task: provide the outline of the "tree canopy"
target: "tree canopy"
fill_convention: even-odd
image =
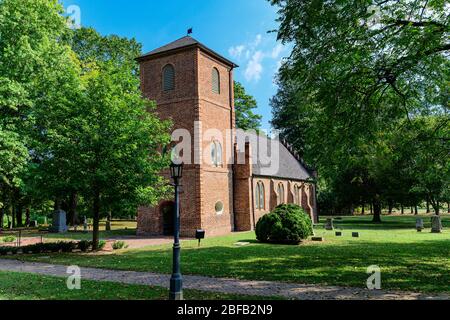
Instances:
[[[436,137],[439,128],[449,128],[449,95],[448,84],[450,79],[449,42],[449,9],[447,1],[372,1],[270,0],[272,4],[278,7],[279,21],[278,39],[284,43],[293,43],[292,55],[285,62],[279,72],[279,91],[272,101],[274,118],[273,124],[293,144],[301,151],[306,161],[317,167],[327,186],[346,181],[345,186],[359,185],[360,194],[369,197],[368,202],[388,201],[393,196],[388,182],[395,181],[405,189],[410,189],[411,181],[400,182],[403,177],[399,173],[410,169],[419,171],[419,167],[408,167],[407,161],[398,162],[418,154],[418,150],[402,148],[391,140],[391,136],[401,137],[417,135],[420,131],[419,119],[430,116],[435,120],[427,122],[428,130],[421,135],[425,141],[439,141],[440,150],[444,152],[444,159],[448,162],[449,141],[448,132],[440,132],[448,136]],[[356,202],[360,201],[356,195],[351,201]]]

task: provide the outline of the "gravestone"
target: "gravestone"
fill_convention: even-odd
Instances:
[[[360,236],[359,232],[353,232],[352,235],[353,238],[359,238]]]
[[[315,242],[323,242],[324,240],[324,238],[322,237],[312,237],[312,239],[311,240]]]
[[[53,218],[52,227],[50,228],[50,232],[55,233],[66,233],[68,230],[66,220],[66,212],[62,210],[55,210],[53,214]]]
[[[441,217],[436,215],[432,217],[432,233],[441,233],[443,229]]]
[[[342,232],[336,232],[336,236],[338,237],[342,237],[343,233],[342,235]]]
[[[83,231],[86,232],[88,232],[88,222],[86,217],[84,217],[83,227]]]
[[[418,232],[422,232],[424,228],[424,223],[423,219],[417,219],[416,224],[416,228]]]
[[[330,231],[334,230],[333,221],[333,219],[332,218],[328,218],[326,221],[325,229],[329,231]]]

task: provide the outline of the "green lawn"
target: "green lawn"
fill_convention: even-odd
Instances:
[[[80,290],[68,290],[66,284],[66,278],[51,277],[24,273],[6,272],[0,272],[0,300],[166,300],[168,297],[168,290],[160,287],[151,287],[140,285],[130,285],[107,282],[99,282],[86,280],[82,280]],[[241,295],[231,295],[227,294],[203,292],[194,290],[184,290],[185,299],[190,300],[254,300],[263,298]]]
[[[398,289],[423,292],[450,292],[450,216],[443,217],[445,232],[441,234],[431,234],[429,228],[422,233],[415,232],[415,217],[391,217],[383,217],[384,223],[375,225],[370,222],[371,217],[350,217],[336,222],[336,226],[344,230],[344,237],[340,238],[335,237],[334,232],[325,231],[321,225],[316,230],[316,234],[325,237],[326,241],[322,243],[307,242],[299,246],[272,245],[256,243],[254,232],[238,233],[223,237],[206,239],[198,249],[196,241],[185,241],[182,245],[182,270],[184,274],[198,274],[208,276],[323,284],[364,287],[368,276],[365,272],[370,265],[377,265],[381,267],[383,289]],[[110,255],[62,255],[22,256],[21,259],[114,269],[170,273],[171,259],[171,245],[167,245],[136,250],[126,250]],[[360,239],[351,238],[351,231],[359,231],[361,235]],[[248,246],[234,246],[237,241],[251,242]],[[430,226],[430,217],[425,217],[426,227]]]

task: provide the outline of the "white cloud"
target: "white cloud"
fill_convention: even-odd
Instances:
[[[250,45],[254,48],[256,48],[261,44],[262,40],[262,35],[260,34],[258,34],[255,39],[253,43]]]
[[[274,59],[278,59],[280,55],[284,50],[284,46],[282,44],[278,43],[274,49],[272,50],[271,57]]]
[[[251,59],[248,64],[244,74],[247,81],[258,81],[261,79],[261,75],[263,71],[262,60],[263,62],[264,55],[262,51],[256,51],[253,55]]]
[[[240,58],[242,54],[245,49],[245,47],[244,45],[241,45],[237,46],[229,48],[229,53],[231,57],[238,59],[240,59]]]

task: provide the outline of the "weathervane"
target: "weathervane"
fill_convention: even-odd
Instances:
[[[193,28],[189,28],[187,32],[188,36],[189,35],[193,33]]]

